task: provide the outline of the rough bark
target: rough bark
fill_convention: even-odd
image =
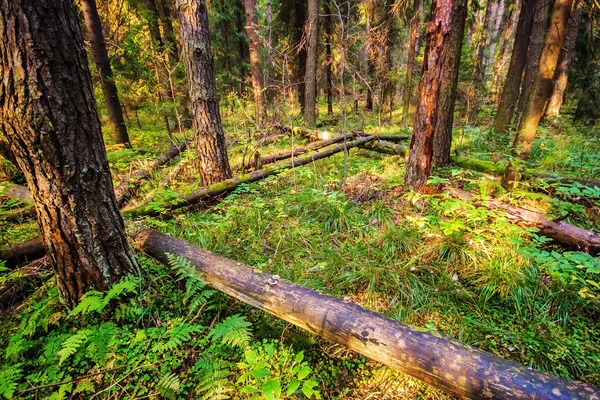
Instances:
[[[529,98],[522,116],[522,120],[512,146],[511,152],[512,156],[519,159],[523,162],[527,160],[541,119],[545,110],[547,102],[552,94],[552,82],[557,64],[560,51],[563,45],[566,29],[572,6],[574,0],[556,0],[552,12],[550,25],[545,37],[543,49]],[[504,182],[518,181],[522,165],[513,165],[509,163],[506,168]]]
[[[516,107],[514,125],[517,131],[520,126],[524,110],[528,102],[538,68],[541,56],[544,46],[544,40],[548,25],[548,20],[553,2],[552,0],[538,0],[534,17],[527,54],[527,59],[523,75],[521,87],[521,92]]]
[[[136,268],[135,257],[125,237],[124,225],[117,206],[93,93],[91,78],[74,3],[69,0],[39,0],[34,3],[23,0],[1,0],[0,8],[0,127],[9,141],[34,199],[42,238],[66,305],[76,304],[81,296],[90,289],[106,290],[114,282]]]
[[[555,119],[559,117],[562,104],[567,86],[569,73],[571,67],[571,63],[575,52],[575,46],[580,22],[584,12],[583,1],[579,0],[574,3],[571,17],[568,23],[567,30],[563,45],[560,54],[557,67],[555,73],[553,87],[553,91],[547,107],[546,116],[551,119]]]
[[[385,140],[381,140],[381,138],[377,138],[380,140],[372,141],[360,147],[370,150],[384,154],[406,156],[408,153],[408,148]]]
[[[113,126],[115,136],[114,139],[117,144],[125,144],[129,146],[130,141],[125,123],[117,89],[111,67],[100,19],[96,5],[96,0],[81,0],[81,4],[83,11],[88,37],[91,43],[96,67],[100,76],[105,105],[107,109],[110,121]]]
[[[467,11],[467,4],[466,0],[456,0],[457,3],[452,22],[453,26],[449,36],[448,51],[443,71],[439,97],[437,104],[438,110],[438,116],[435,126],[433,149],[433,164],[438,167],[443,167],[449,164],[452,139],[452,132],[454,117],[454,110],[457,94],[458,78],[462,45],[464,34]]]
[[[307,0],[308,8],[306,27],[306,37],[307,45],[306,62],[305,85],[304,124],[309,127],[316,127],[316,121],[317,87],[318,42],[318,27],[319,5],[319,0]]]
[[[249,184],[280,173],[288,169],[306,165],[320,159],[322,159],[363,144],[376,139],[375,135],[360,138],[305,157],[292,159],[284,164],[277,165],[271,168],[258,170],[250,173],[241,175],[218,183],[195,190],[189,195],[185,196],[181,196],[175,201],[165,205],[148,209],[146,204],[127,210],[123,210],[123,215],[127,217],[154,216],[160,215],[161,213],[195,204],[231,191],[241,184]]]
[[[199,174],[204,186],[230,178],[231,172],[227,155],[227,149],[220,115],[210,42],[207,7],[204,0],[177,0],[178,17],[182,41],[182,50],[187,76],[188,91],[193,113],[193,128]]]
[[[438,332],[432,332],[416,329],[363,308],[355,304],[282,280],[278,277],[207,251],[192,245],[188,242],[151,230],[142,230],[132,238],[137,248],[163,263],[168,264],[167,253],[183,257],[195,267],[204,282],[232,297],[280,318],[308,331],[345,346],[383,364],[413,376],[460,398],[483,399],[546,399],[550,400],[567,399],[600,399],[600,389],[591,385],[567,380],[536,371],[516,363],[465,345]]]
[[[439,100],[443,74],[450,43],[450,34],[454,28],[458,4],[456,0],[432,0],[430,18],[427,25],[425,50],[422,75],[419,87],[419,98],[406,169],[406,183],[418,191],[424,187],[431,171],[433,152],[433,140],[438,114],[438,109],[437,105]]]
[[[507,132],[510,126],[518,98],[527,57],[528,50],[532,28],[534,20],[534,11],[537,6],[538,0],[523,0],[517,25],[517,29],[510,62],[509,67],[502,92],[494,125],[494,131],[499,134],[503,134]]]
[[[258,124],[262,124],[266,119],[266,112],[264,86],[263,72],[260,53],[260,38],[258,30],[258,21],[256,9],[256,0],[244,0],[246,23],[245,27],[248,38],[250,61],[255,111],[255,118]]]
[[[408,128],[408,120],[409,110],[411,102],[413,82],[413,78],[416,62],[416,56],[418,52],[418,44],[420,33],[420,23],[423,5],[421,0],[413,0],[413,14],[409,26],[409,44],[406,75],[405,79],[403,95],[402,121],[405,128]]]

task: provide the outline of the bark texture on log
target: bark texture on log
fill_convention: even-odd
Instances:
[[[41,238],[39,236],[34,238],[10,247],[7,249],[0,251],[0,259],[5,261],[5,266],[11,269],[20,264],[31,261],[41,257],[45,254],[46,250]]]
[[[406,156],[408,153],[408,148],[399,145],[388,141],[382,140],[375,140],[377,141],[370,142],[360,147],[370,150],[383,154],[396,155]]]
[[[102,136],[83,39],[74,4],[69,0],[0,0],[0,7],[0,78],[0,130],[4,131],[26,179],[34,200],[41,233],[64,300],[67,305],[74,305],[84,293],[93,288],[104,290],[124,275],[134,271],[137,266],[133,251],[125,238],[124,225],[117,205]]]
[[[182,50],[187,76],[188,90],[193,113],[193,128],[199,174],[203,185],[209,185],[227,179],[232,176],[228,160],[226,143],[221,121],[210,43],[208,13],[205,0],[177,0],[178,17],[182,41]]]
[[[347,347],[383,364],[406,373],[461,398],[482,399],[600,399],[600,389],[584,383],[570,381],[537,371],[474,348],[466,346],[440,333],[418,330],[351,303],[280,279],[267,273],[196,247],[189,243],[152,230],[143,230],[132,237],[136,247],[163,263],[168,264],[166,253],[184,257],[201,273],[200,279],[217,289],[241,301],[291,323],[301,328]]]
[[[246,184],[258,181],[273,175],[276,175],[288,169],[305,165],[310,163],[363,144],[376,139],[375,135],[360,138],[345,144],[341,144],[326,150],[300,158],[295,158],[284,164],[274,166],[273,168],[257,170],[250,173],[241,175],[215,184],[197,189],[187,196],[182,195],[176,201],[157,208],[148,209],[146,204],[138,207],[123,211],[123,215],[127,217],[156,216],[164,212],[195,204],[231,191],[241,184]]]

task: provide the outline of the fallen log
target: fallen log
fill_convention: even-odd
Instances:
[[[363,148],[374,151],[379,153],[391,155],[398,155],[405,156],[408,154],[408,150],[406,147],[398,145],[394,143],[383,140],[375,140],[377,141],[370,142],[362,146]]]
[[[530,369],[519,364],[462,344],[442,334],[415,329],[349,302],[282,280],[278,277],[196,247],[185,241],[151,230],[144,230],[134,235],[132,241],[135,247],[161,262],[168,265],[167,253],[183,257],[195,267],[204,282],[235,298],[306,330],[343,345],[374,360],[424,381],[460,398],[483,399],[588,399],[600,400],[600,389],[585,383],[570,381]]]
[[[241,184],[249,184],[280,173],[288,169],[302,166],[363,144],[376,139],[375,135],[363,137],[347,143],[338,145],[323,151],[300,158],[291,159],[286,163],[240,175],[227,180],[194,190],[192,193],[186,196],[182,195],[170,203],[149,208],[147,203],[134,208],[128,209],[122,211],[122,216],[133,218],[143,216],[157,216],[164,212],[177,209],[198,203],[204,200],[212,198],[231,191]]]
[[[340,135],[328,140],[324,140],[313,143],[307,146],[298,147],[292,150],[271,155],[263,157],[257,160],[252,160],[245,163],[236,165],[231,169],[236,170],[241,170],[258,169],[265,165],[269,164],[299,155],[338,143],[352,139],[358,135],[357,131],[346,135]]]
[[[27,219],[36,217],[35,209],[32,207],[25,208],[19,208],[11,210],[10,211],[0,215],[0,219],[7,222],[18,222]]]
[[[7,310],[12,308],[25,299],[28,295],[34,291],[46,280],[50,277],[51,271],[49,267],[47,258],[45,257],[34,261],[11,272],[8,278],[0,283],[0,310]]]
[[[0,260],[5,260],[5,266],[10,269],[14,268],[18,265],[26,262],[30,262],[41,257],[45,254],[45,248],[40,236],[34,238],[0,251]]]
[[[479,206],[483,206],[504,211],[508,219],[512,222],[521,226],[538,228],[540,234],[552,239],[558,244],[567,248],[587,252],[593,255],[600,254],[600,235],[592,231],[575,226],[561,220],[550,220],[543,214],[533,211],[525,209],[496,200],[479,201],[470,193],[460,189],[452,188],[447,188],[448,193],[452,196],[466,201],[470,201]]]
[[[157,158],[153,160],[140,169],[132,173],[115,188],[115,194],[118,206],[123,207],[137,192],[143,180],[149,178],[152,174],[152,173],[177,156],[189,145],[189,139],[174,145],[166,152]]]

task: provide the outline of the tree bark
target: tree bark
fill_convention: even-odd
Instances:
[[[456,0],[457,2],[455,13],[453,17],[453,26],[449,36],[448,51],[445,62],[440,90],[439,99],[437,103],[438,111],[438,117],[435,126],[433,150],[433,162],[436,167],[443,167],[449,164],[452,139],[452,132],[454,117],[454,108],[457,94],[458,78],[462,45],[464,34],[467,11],[467,4],[466,0]]]
[[[419,87],[419,98],[406,169],[406,183],[419,192],[425,185],[431,171],[433,152],[433,143],[435,128],[438,116],[438,104],[443,75],[450,46],[451,33],[456,27],[458,4],[457,0],[433,0],[426,32],[426,42],[422,75]]]
[[[521,90],[516,107],[516,112],[514,125],[517,131],[521,124],[523,113],[529,99],[531,91],[538,68],[541,56],[544,46],[544,40],[548,25],[548,20],[553,2],[552,0],[538,0],[534,17],[527,54],[527,60],[525,65],[524,74],[522,79]]]
[[[390,76],[393,66],[392,54],[395,38],[394,19],[395,21],[393,10],[394,4],[394,0],[386,0],[385,4],[384,15],[382,23],[384,31],[383,45],[384,47],[382,64],[384,69],[382,72],[382,113],[391,115],[394,103],[394,95],[395,91],[394,82]]]
[[[387,366],[401,371],[441,389],[459,398],[482,399],[583,399],[600,400],[600,388],[585,383],[570,381],[537,371],[461,343],[441,333],[416,329],[363,308],[358,305],[282,280],[278,277],[202,249],[182,240],[151,230],[143,230],[134,235],[133,240],[137,248],[168,266],[168,253],[183,257],[193,265],[204,282],[238,300],[269,313],[326,339],[343,345]]]
[[[569,20],[563,46],[561,50],[556,71],[555,72],[552,95],[549,101],[546,113],[546,116],[551,119],[555,119],[559,117],[562,104],[567,86],[569,73],[571,67],[571,63],[575,52],[575,46],[580,22],[584,12],[583,1],[579,0],[573,4],[572,16]]]
[[[96,5],[96,0],[81,0],[81,4],[83,11],[88,37],[91,43],[95,62],[101,81],[102,90],[104,95],[104,100],[115,135],[114,139],[117,144],[124,144],[129,146],[130,142],[122,111],[117,89],[111,67],[100,19]]]
[[[318,47],[318,27],[319,5],[319,0],[307,0],[308,8],[306,27],[307,55],[306,59],[305,90],[304,121],[307,127],[316,127],[317,84]]]
[[[561,48],[562,48],[573,0],[556,0],[552,12],[550,24],[545,37],[543,49],[529,98],[522,117],[522,121],[513,143],[511,151],[512,156],[519,159],[523,162],[527,160],[541,119],[545,110],[547,102],[552,94],[552,80],[554,76]],[[520,174],[524,166],[507,163],[504,181],[508,182],[520,180]]]
[[[198,169],[203,187],[232,177],[227,154],[227,149],[220,115],[210,42],[207,7],[204,0],[177,0],[178,17],[182,40],[182,51],[187,74],[188,91],[193,111],[193,127]]]
[[[523,73],[525,67],[532,28],[534,20],[534,11],[537,6],[538,0],[523,0],[517,25],[517,29],[510,62],[509,67],[502,92],[498,109],[495,119],[494,127],[494,131],[499,134],[505,134],[509,129],[519,95]]]
[[[117,206],[93,92],[91,79],[76,10],[71,0],[39,0],[34,3],[23,0],[0,0],[0,70],[4,72],[0,80],[0,128],[7,136],[34,199],[40,230],[65,303],[69,306],[75,305],[84,293],[93,288],[104,290],[124,275],[135,270],[137,265],[133,252],[125,238],[124,225]]]
[[[328,115],[333,115],[333,75],[332,70],[333,58],[331,45],[333,38],[333,17],[330,2],[333,0],[325,0],[324,5],[324,27],[326,39],[326,83],[327,105]]]
[[[256,0],[244,0],[245,13],[246,17],[246,30],[248,38],[250,59],[252,82],[255,111],[255,118],[258,124],[262,124],[266,119],[266,112],[263,73],[260,52],[260,38],[258,30],[258,21],[256,9]]]
[[[304,31],[307,21],[307,15],[306,2],[303,0],[290,0],[294,9],[294,35],[293,33],[294,44],[297,48],[296,77],[296,81],[298,89],[298,99],[302,113],[304,113],[305,101],[305,76],[307,65],[307,46],[303,43],[304,35]]]
[[[422,0],[413,0],[413,14],[409,26],[409,44],[406,74],[403,95],[403,104],[402,119],[404,128],[408,128],[408,117],[412,94],[413,78],[416,62],[416,56],[418,52],[418,45],[420,33],[420,26],[422,10],[423,7]]]

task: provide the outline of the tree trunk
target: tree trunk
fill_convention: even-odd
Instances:
[[[474,62],[474,75],[473,80],[475,83],[476,88],[483,80],[485,72],[484,63],[485,49],[486,49],[491,32],[488,32],[498,0],[488,0],[486,4],[486,10],[478,43],[476,48]]]
[[[503,26],[499,40],[499,49],[496,54],[493,64],[493,75],[492,84],[490,89],[490,93],[493,99],[494,108],[498,108],[501,88],[504,82],[506,76],[505,72],[510,61],[510,54],[512,50],[509,45],[515,41],[515,34],[520,12],[522,1],[516,0],[509,7],[510,11],[502,25]]]
[[[553,0],[538,0],[534,17],[527,54],[527,59],[521,86],[521,92],[516,107],[516,114],[514,124],[517,131],[520,127],[524,110],[527,104],[538,68],[541,54],[544,47],[544,40],[547,29],[549,15],[552,8]]]
[[[136,269],[135,257],[125,237],[124,226],[115,198],[94,97],[91,79],[76,10],[71,0],[39,0],[34,3],[23,0],[1,0],[0,5],[0,68],[4,73],[0,81],[0,129],[6,134],[30,189],[34,200],[42,238],[48,252],[51,266],[57,276],[58,286],[67,305],[74,306],[85,292],[93,288],[104,290],[124,275]]]
[[[193,122],[194,138],[198,163],[198,170],[202,181],[202,185],[206,186],[232,177],[227,155],[227,148],[220,115],[210,42],[208,19],[206,4],[204,0],[177,0],[178,17],[182,40],[182,51],[187,74],[188,91],[194,115]]]
[[[248,38],[250,59],[252,82],[255,111],[255,119],[260,126],[266,119],[266,110],[264,98],[264,85],[263,72],[261,64],[260,37],[258,30],[258,22],[256,10],[256,0],[244,0],[245,13],[246,17],[246,30]]]
[[[454,116],[454,109],[457,93],[458,77],[467,11],[467,7],[466,0],[457,0],[456,10],[452,20],[453,26],[449,36],[448,51],[442,77],[438,105],[438,117],[435,126],[433,154],[433,162],[436,167],[443,167],[449,164],[452,139],[452,132]]]
[[[306,7],[306,2],[303,0],[292,0],[294,11],[294,35],[293,33],[294,44],[297,48],[296,77],[296,82],[298,90],[298,99],[302,113],[304,113],[305,101],[305,76],[307,65],[307,46],[303,43],[305,26],[307,22]]]
[[[569,20],[563,46],[561,50],[557,67],[554,78],[553,91],[547,107],[546,116],[551,119],[555,119],[559,117],[562,104],[567,86],[569,73],[571,64],[575,51],[575,46],[580,22],[584,12],[583,1],[579,0],[573,4],[572,16]]]
[[[158,14],[163,31],[164,44],[167,51],[169,65],[173,66],[177,64],[179,60],[179,52],[177,44],[176,36],[174,31],[172,22],[173,18],[172,0],[156,0],[158,7]]]
[[[326,39],[326,83],[327,105],[328,115],[333,115],[333,77],[332,68],[333,60],[331,44],[333,39],[333,35],[332,31],[333,27],[333,17],[330,4],[331,0],[325,0],[324,5],[325,18],[324,23],[324,27]]]
[[[83,10],[88,36],[91,43],[95,62],[101,81],[102,90],[104,95],[104,100],[115,135],[114,139],[117,144],[124,144],[129,146],[130,141],[125,123],[116,85],[114,79],[106,46],[99,15],[96,6],[96,0],[81,0],[81,5]]]
[[[527,160],[541,119],[552,92],[552,82],[565,35],[573,0],[556,0],[552,12],[550,25],[545,37],[543,49],[529,98],[522,117],[522,121],[514,141],[511,151],[512,156],[523,161]],[[505,182],[520,180],[519,176],[523,165],[513,165],[508,163],[506,169]]]
[[[384,69],[381,74],[382,78],[382,113],[391,115],[394,103],[394,96],[395,90],[394,83],[390,75],[393,67],[392,52],[395,39],[394,18],[393,8],[394,6],[394,0],[386,0],[385,5],[384,14],[382,24],[384,31],[384,36],[382,43],[384,47],[382,64]]]
[[[499,134],[505,134],[509,129],[519,94],[521,83],[526,62],[532,27],[534,20],[534,11],[537,5],[538,0],[523,0],[520,13],[509,67],[500,99],[500,103],[498,109],[495,120],[494,131]]]
[[[404,128],[408,128],[408,117],[412,94],[413,78],[416,61],[416,56],[418,52],[418,43],[420,34],[421,18],[423,5],[422,0],[413,0],[413,14],[409,26],[409,44],[406,75],[403,96],[403,104],[402,119]]]
[[[247,59],[246,55],[247,43],[243,39],[245,30],[243,20],[244,18],[242,14],[241,7],[243,7],[242,0],[236,0],[236,4],[240,7],[236,7],[236,21],[238,44],[238,63],[240,67],[239,78],[240,82],[239,93],[241,95],[245,93],[245,89],[246,71],[245,64]]]
[[[406,183],[419,192],[425,185],[431,171],[433,152],[433,143],[435,128],[438,116],[438,105],[443,76],[450,47],[451,32],[457,28],[457,17],[459,9],[457,0],[433,0],[426,32],[426,42],[422,75],[419,87],[419,98],[406,169]]]
[[[273,55],[272,25],[272,9],[271,4],[272,3],[268,2],[266,8],[266,16],[268,28],[267,49],[267,72],[266,83],[265,83],[267,87],[266,92],[266,98],[268,107],[273,107],[273,102],[275,94],[275,77]]]
[[[151,230],[143,230],[134,235],[133,240],[137,248],[168,266],[168,253],[185,258],[194,266],[203,282],[245,303],[262,310],[331,341],[341,344],[370,358],[426,382],[459,398],[482,399],[585,399],[598,400],[600,388],[579,382],[570,381],[537,371],[461,343],[439,332],[416,329],[363,308],[358,305],[282,280],[278,277],[202,249],[182,240]]]
[[[307,0],[308,10],[306,26],[307,55],[306,59],[305,90],[304,123],[309,127],[316,127],[317,84],[318,47],[318,27],[319,5],[319,0]]]

